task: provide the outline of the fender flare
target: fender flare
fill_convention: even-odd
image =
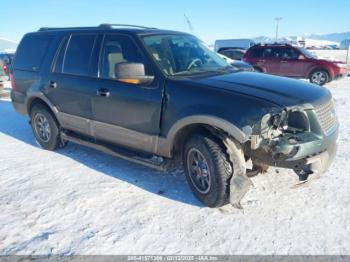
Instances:
[[[25,103],[28,115],[30,114],[30,108],[33,100],[38,99],[42,100],[52,111],[55,115],[57,117],[58,112],[59,112],[56,106],[41,92],[32,92],[28,93]]]
[[[248,139],[247,135],[239,128],[230,122],[224,119],[215,116],[207,115],[192,115],[194,116],[189,116],[181,119],[174,123],[170,130],[165,138],[160,137],[157,144],[157,152],[161,155],[169,157],[173,156],[172,155],[172,150],[174,146],[174,142],[177,134],[184,128],[193,124],[202,124],[211,126],[222,130],[227,133],[235,139],[240,143],[245,143]]]

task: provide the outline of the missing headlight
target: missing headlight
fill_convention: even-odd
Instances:
[[[306,113],[302,111],[290,111],[288,114],[288,130],[291,130],[296,132],[299,131],[307,131],[310,129],[310,125]]]

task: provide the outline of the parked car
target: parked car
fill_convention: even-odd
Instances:
[[[10,65],[12,60],[14,56],[14,54],[12,53],[0,53],[0,74],[4,80],[5,79],[7,82],[9,75],[9,65]]]
[[[221,57],[228,63],[235,68],[242,71],[254,71],[254,68],[249,64],[239,60],[234,60],[219,53],[217,54]]]
[[[345,63],[337,61],[331,61],[323,59],[319,59],[314,55],[305,49],[287,44],[269,44],[265,45],[256,45],[250,48],[243,57],[243,61],[250,63],[254,67],[256,71],[277,75],[289,77],[310,79],[310,82],[321,86],[333,80],[346,76],[349,69]]]
[[[255,42],[253,40],[249,39],[225,39],[223,40],[216,40],[214,46],[214,50],[217,52],[219,52],[226,49],[242,49],[246,50],[250,48],[251,46],[255,45]]]
[[[213,207],[221,206],[229,202],[239,208],[241,199],[251,186],[250,176],[267,170],[268,166],[276,166],[294,170],[302,182],[311,174],[318,175],[326,171],[335,156],[338,133],[338,121],[334,110],[331,93],[326,89],[305,82],[263,74],[236,70],[194,36],[185,33],[134,26],[102,25],[96,27],[76,28],[44,28],[36,32],[26,34],[19,45],[10,73],[13,87],[11,97],[14,108],[21,114],[29,116],[35,139],[44,149],[53,150],[65,146],[68,141],[91,147],[160,170],[169,170],[182,160],[187,180],[193,192],[206,206]],[[245,163],[252,160],[253,168],[248,169]]]
[[[243,57],[246,51],[247,50],[241,49],[229,48],[225,49],[226,48],[222,49],[217,53],[219,53],[234,60],[242,60]]]

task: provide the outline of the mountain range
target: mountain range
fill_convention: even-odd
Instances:
[[[6,49],[16,49],[17,45],[17,43],[13,41],[1,38],[0,39],[0,52],[5,50]]]
[[[306,34],[302,35],[302,37],[310,39],[321,40],[325,40],[335,42],[341,42],[341,41],[346,39],[350,39],[350,30],[349,32],[337,33],[326,34],[322,35],[312,34]],[[258,43],[267,43],[274,42],[275,40],[275,38],[273,38],[265,36],[260,36],[252,39]],[[298,37],[296,36],[290,36],[288,37],[283,37],[283,39],[282,40],[287,38],[290,39],[295,39]]]

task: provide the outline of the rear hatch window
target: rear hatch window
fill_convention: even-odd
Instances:
[[[38,71],[43,62],[46,53],[48,49],[50,43],[52,39],[52,36],[46,35],[28,35],[23,38],[17,50],[13,67],[15,69],[30,71]]]

